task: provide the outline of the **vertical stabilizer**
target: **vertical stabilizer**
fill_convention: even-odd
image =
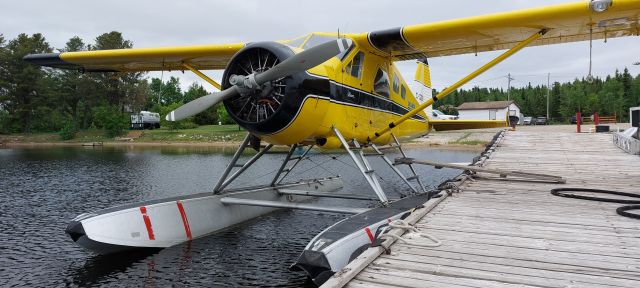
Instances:
[[[416,92],[416,95],[415,95],[419,105],[423,103],[432,97],[432,92],[431,83],[430,72],[427,59],[424,58],[417,61],[417,66],[415,74],[415,80],[418,84]],[[425,110],[429,116],[433,106],[428,106]]]

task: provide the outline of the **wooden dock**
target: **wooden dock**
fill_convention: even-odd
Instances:
[[[617,215],[615,209],[623,204],[595,202],[554,196],[549,193],[551,188],[568,187],[599,188],[634,193],[640,193],[640,157],[627,154],[613,145],[611,134],[583,134],[556,132],[513,131],[508,133],[483,166],[490,168],[514,170],[563,176],[568,180],[566,184],[539,183],[487,177],[462,184],[462,192],[453,194],[432,207],[415,225],[421,232],[437,237],[443,244],[438,247],[422,247],[413,244],[431,243],[425,238],[412,239],[412,244],[396,242],[390,246],[390,254],[380,253],[380,247],[370,248],[326,283],[324,287],[488,287],[640,287],[640,221]]]

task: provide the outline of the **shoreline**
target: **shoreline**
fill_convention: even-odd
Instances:
[[[6,142],[0,143],[0,149],[23,148],[36,148],[65,147],[128,147],[151,148],[171,147],[180,148],[187,148],[191,147],[198,148],[237,148],[242,143],[239,141],[224,141],[202,142],[188,142],[168,141],[162,142],[158,141],[154,142],[116,141],[93,141],[91,142]],[[442,150],[475,151],[483,151],[486,145],[470,145],[450,143],[439,143],[435,141],[425,141],[426,139],[413,140],[401,143],[406,148],[424,148]],[[103,143],[100,145],[93,146],[91,145],[83,145],[90,143]]]

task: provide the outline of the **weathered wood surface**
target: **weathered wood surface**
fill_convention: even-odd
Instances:
[[[484,165],[488,168],[523,171],[561,176],[567,179],[567,184],[555,184],[485,178],[464,184],[462,192],[444,200],[415,225],[423,232],[439,238],[443,243],[440,247],[428,248],[397,242],[391,246],[391,254],[380,256],[348,283],[346,287],[624,287],[640,287],[640,221],[619,216],[614,210],[622,204],[596,202],[558,197],[550,195],[550,189],[558,187],[576,187],[610,189],[640,194],[640,157],[627,154],[615,147],[609,134],[543,133],[510,131]]]

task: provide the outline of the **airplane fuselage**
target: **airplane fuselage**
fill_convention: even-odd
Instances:
[[[307,71],[292,75],[263,87],[261,94],[250,97],[226,100],[225,104],[230,114],[239,124],[264,141],[275,144],[288,145],[299,143],[315,144],[321,147],[329,149],[340,147],[340,143],[331,128],[336,127],[347,140],[354,139],[362,144],[366,144],[374,133],[417,106],[418,102],[394,64],[389,57],[384,57],[360,48],[354,44],[349,50]],[[251,43],[238,53],[238,58],[231,61],[223,77],[223,89],[230,86],[228,78],[235,73],[252,72],[246,70],[275,65],[269,62],[275,56],[282,60],[302,49],[274,42]],[[397,137],[422,135],[430,130],[426,113],[420,113],[392,131]],[[388,134],[374,140],[375,144],[388,144],[391,138]]]

